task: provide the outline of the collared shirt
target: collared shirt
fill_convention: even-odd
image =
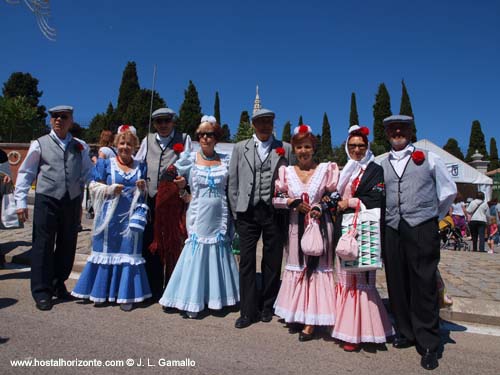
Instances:
[[[17,209],[25,209],[27,206],[27,196],[33,182],[37,176],[39,166],[41,151],[39,142],[35,140],[31,142],[30,147],[26,156],[18,171],[16,182],[16,187],[14,196],[16,203]],[[93,166],[89,156],[89,146],[83,141],[77,138],[74,138],[84,146],[82,153],[82,166],[81,177],[85,183],[89,181],[90,177],[90,171],[92,170]],[[64,151],[73,137],[69,132],[65,138],[66,139],[60,139],[52,129],[49,134],[61,147]]]
[[[253,135],[253,139],[254,139],[257,150],[257,152],[261,160],[262,161],[266,160],[271,150],[271,146],[274,140],[274,137],[272,136],[266,141],[262,141],[258,139],[258,138],[254,133]]]
[[[175,129],[166,137],[162,137],[157,133],[155,133],[155,137],[159,144],[163,151],[164,149],[172,145],[169,144],[174,136],[176,130]],[[134,158],[137,160],[142,162],[145,161],[147,150],[147,136],[142,141],[139,149],[137,153]],[[184,146],[184,150],[192,150],[192,142],[190,136],[186,135]]]
[[[429,166],[435,178],[439,205],[438,211],[440,219],[446,216],[452,203],[457,193],[457,187],[441,158],[433,152],[429,151],[427,153]],[[410,142],[403,150],[397,151],[391,149],[389,156],[389,160],[398,176],[401,177],[415,147]]]

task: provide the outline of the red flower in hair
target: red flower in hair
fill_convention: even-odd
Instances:
[[[172,150],[178,154],[184,151],[184,145],[181,143],[177,143],[175,144],[174,144],[172,149],[174,149]]]
[[[281,157],[285,156],[286,151],[285,150],[283,147],[277,147],[275,151],[276,151],[277,154]]]
[[[120,132],[124,132],[130,129],[128,128],[131,126],[127,125],[122,125],[120,128]]]
[[[309,127],[306,125],[300,125],[299,128],[298,132],[301,133],[308,133],[309,131]]]
[[[80,142],[76,141],[76,143],[75,147],[78,152],[82,152],[84,149],[84,147]]]
[[[370,134],[370,130],[366,127],[362,126],[364,127],[360,127],[359,132],[364,135],[367,136]]]
[[[421,151],[417,150],[411,154],[412,159],[416,165],[420,165],[424,162],[425,158],[425,154]]]

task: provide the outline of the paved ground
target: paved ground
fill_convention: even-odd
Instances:
[[[497,253],[493,254],[447,250],[442,250],[440,267],[441,273],[446,283],[449,294],[453,297],[454,303],[451,308],[441,310],[442,318],[458,321],[466,321],[500,326],[500,251],[497,247]],[[29,264],[29,252],[31,248],[31,220],[23,228],[11,230],[0,230],[0,249],[7,262],[11,262],[23,264]],[[90,230],[92,222],[84,217],[83,222],[84,231],[79,234],[75,264],[73,269],[74,273],[73,277],[77,277],[79,273],[85,264],[87,256],[90,252]],[[385,275],[383,271],[377,273],[377,286],[382,297],[387,298]]]

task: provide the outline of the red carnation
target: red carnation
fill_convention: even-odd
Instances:
[[[179,154],[180,153],[184,151],[184,145],[181,143],[177,143],[173,145],[173,151]]]
[[[124,132],[130,129],[128,128],[131,126],[127,125],[122,125],[120,128],[120,132]]]
[[[364,135],[367,136],[370,134],[370,130],[366,127],[362,126],[364,127],[360,127],[359,132]]]
[[[84,146],[79,142],[77,140],[76,145],[76,150],[80,152],[82,152],[84,150]]]
[[[412,159],[416,165],[420,165],[424,162],[425,158],[425,154],[421,151],[417,150],[411,154]]]
[[[286,151],[285,150],[283,147],[277,147],[276,149],[276,153],[281,157],[285,156]]]
[[[308,133],[309,131],[309,127],[306,125],[300,125],[299,128],[298,132],[301,133]]]

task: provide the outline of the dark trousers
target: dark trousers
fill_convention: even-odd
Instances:
[[[479,251],[484,252],[485,250],[485,237],[486,223],[481,221],[470,221],[469,226],[471,234],[472,244],[473,248],[473,252],[478,250],[478,238],[479,240]]]
[[[145,266],[149,284],[152,292],[152,297],[154,301],[158,301],[161,297],[166,284],[165,275],[165,268],[158,253],[153,254],[149,251],[149,247],[154,238],[154,231],[155,209],[156,196],[153,198],[147,196],[147,204],[149,208],[149,217],[147,225],[146,225],[143,237],[143,243],[142,254],[146,262]]]
[[[272,311],[275,300],[279,291],[281,267],[283,252],[283,240],[286,233],[282,233],[270,206],[260,203],[255,207],[251,207],[246,213],[237,213],[237,229],[240,239],[240,301],[241,315],[245,316],[254,317],[259,310]],[[262,276],[262,288],[259,295],[256,283],[256,251],[257,243],[261,235],[263,239],[263,256],[261,264]]]
[[[385,250],[385,262],[387,283],[391,308],[395,318],[396,331],[412,341],[416,341],[418,349],[429,349],[433,351],[437,350],[440,344],[439,327],[439,316],[438,295],[436,275],[438,265],[440,258],[440,242],[437,219],[434,218],[414,227],[410,227],[404,220],[400,221],[398,231],[386,225]]]
[[[55,288],[61,286],[69,277],[73,266],[77,242],[78,226],[81,202],[80,196],[71,200],[67,194],[60,200],[41,194],[36,193],[33,218],[33,241],[31,253],[31,290],[33,298],[37,300],[51,297]]]

